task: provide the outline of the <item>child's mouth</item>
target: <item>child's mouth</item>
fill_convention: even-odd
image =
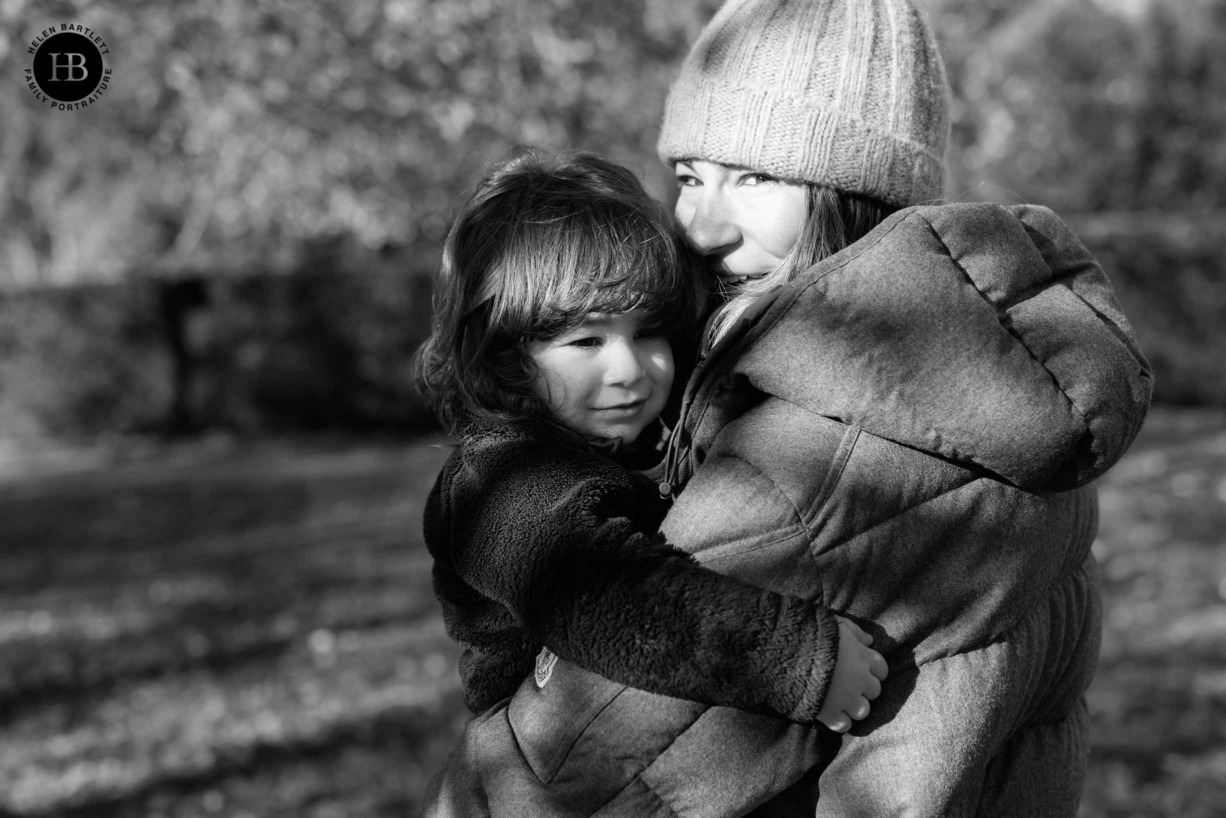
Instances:
[[[636,401],[601,407],[596,407],[594,411],[611,414],[617,416],[623,415],[628,416],[637,413],[647,400],[645,398]]]

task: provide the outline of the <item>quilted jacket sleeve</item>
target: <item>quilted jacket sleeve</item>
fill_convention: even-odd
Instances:
[[[1119,309],[1103,271],[1068,228],[1048,209],[1033,207],[1011,210],[987,204],[956,204],[901,210],[856,245],[820,264],[789,285],[763,317],[736,367],[760,390],[884,438],[961,463],[973,463],[1028,491],[1072,489],[1092,481],[1117,461],[1130,444],[1146,414],[1152,391],[1152,373]]]

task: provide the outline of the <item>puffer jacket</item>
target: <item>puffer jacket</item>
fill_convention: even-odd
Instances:
[[[1091,547],[1098,519],[1092,482],[1123,454],[1141,426],[1153,388],[1149,368],[1099,266],[1060,220],[1046,208],[946,205],[901,210],[863,239],[762,300],[694,375],[683,408],[683,424],[661,480],[684,487],[663,525],[669,540],[710,566],[777,591],[811,597],[861,623],[891,663],[891,674],[869,717],[844,738],[834,760],[806,775],[805,765],[824,761],[833,735],[716,707],[695,718],[673,718],[694,704],[673,700],[652,703],[644,717],[643,696],[564,665],[545,688],[525,682],[507,706],[494,710],[465,743],[482,749],[454,766],[486,784],[487,810],[460,815],[740,816],[799,781],[753,815],[1074,815],[1088,748],[1083,694],[1094,672],[1100,627],[1099,593]],[[440,782],[441,803],[474,789]]]

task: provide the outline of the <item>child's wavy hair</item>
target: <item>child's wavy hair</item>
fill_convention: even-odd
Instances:
[[[443,425],[453,434],[468,417],[512,423],[533,417],[556,422],[551,410],[532,388],[537,371],[526,349],[531,342],[556,337],[575,328],[593,313],[616,313],[645,308],[651,321],[667,328],[679,369],[695,352],[708,301],[705,281],[670,214],[648,195],[630,170],[587,152],[555,154],[521,147],[497,162],[479,183],[450,228],[434,289],[432,334],[413,359],[415,384]]]

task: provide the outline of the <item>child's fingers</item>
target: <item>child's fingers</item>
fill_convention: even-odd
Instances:
[[[852,722],[846,713],[841,712],[838,716],[827,721],[823,720],[823,723],[832,731],[838,733],[846,733],[851,727]]]
[[[871,701],[879,697],[882,689],[880,681],[874,676],[870,676],[864,687],[862,695],[868,700]]]
[[[888,675],[888,665],[884,657],[875,652],[869,661],[869,671],[879,680],[884,681]]]
[[[847,711],[847,715],[854,720],[862,720],[868,716],[871,710],[871,706],[869,702],[866,698],[862,697],[859,702]]]
[[[873,637],[853,622],[842,617],[837,617],[841,625],[846,626],[861,643],[867,646],[871,646],[873,642]]]

